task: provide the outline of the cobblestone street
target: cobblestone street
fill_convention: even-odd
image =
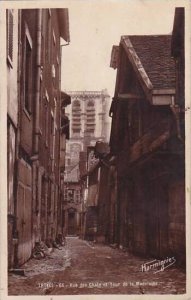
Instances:
[[[10,1],[2,0],[0,14],[0,30],[3,39],[2,58],[3,71],[0,104],[2,143],[0,159],[1,187],[2,200],[0,206],[2,238],[0,289],[0,300],[43,296],[49,300],[79,298],[85,300],[99,296],[107,298],[151,298],[171,298],[191,300],[191,265],[190,256],[191,236],[189,232],[191,211],[189,172],[191,163],[189,159],[191,121],[191,104],[188,99],[190,61],[188,55],[191,44],[191,31],[187,30],[191,14],[190,1],[184,0],[180,6],[177,0],[165,1],[119,1],[115,0],[95,1],[60,1],[40,6],[37,1]]]
[[[153,259],[145,259],[137,257],[118,249],[114,249],[105,245],[95,244],[91,244],[76,237],[68,237],[66,246],[61,250],[55,249],[51,256],[40,260],[31,259],[23,267],[25,270],[25,276],[10,274],[9,279],[9,295],[38,295],[49,294],[53,295],[88,294],[180,294],[185,293],[185,282],[186,276],[184,272],[173,265],[162,271],[156,273],[151,269],[145,272],[142,271],[141,267],[144,263],[153,261]]]

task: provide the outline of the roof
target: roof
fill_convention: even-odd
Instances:
[[[61,96],[62,104],[61,105],[65,107],[66,106],[70,104],[71,104],[71,96],[66,93],[62,91],[61,92]]]
[[[97,99],[95,98],[105,97],[109,97],[109,95],[107,89],[103,89],[98,91],[93,90],[85,91],[87,90],[82,91],[84,90],[70,91],[66,91],[68,95],[69,94],[71,96],[72,100],[76,99],[80,99],[87,100],[92,98]]]
[[[119,53],[119,46],[114,45],[112,48],[111,58],[110,65],[111,68],[116,69],[118,67]]]
[[[65,41],[69,43],[70,41],[69,23],[69,17],[68,8],[64,8],[62,9],[57,9],[58,19],[59,21],[60,35]]]
[[[173,26],[172,39],[172,55],[175,57],[179,56],[181,52],[181,49],[184,49],[184,43],[185,17],[185,11],[184,7],[176,7],[175,12],[174,22]]]
[[[147,87],[150,89],[175,89],[175,63],[171,55],[171,35],[133,35],[131,36],[122,36],[121,42],[125,49],[128,55],[131,56],[131,62],[133,62],[135,67],[139,68],[141,75],[142,79],[146,79],[144,78],[147,77]]]

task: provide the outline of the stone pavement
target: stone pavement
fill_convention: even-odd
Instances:
[[[9,295],[69,295],[92,294],[181,294],[185,293],[185,287],[186,275],[184,271],[176,267],[171,258],[167,259],[164,271],[161,262],[152,259],[144,259],[118,249],[114,249],[106,245],[96,244],[89,243],[74,237],[68,237],[66,246],[61,250],[56,249],[50,257],[39,261],[32,259],[24,265],[26,277],[11,274],[9,277]]]

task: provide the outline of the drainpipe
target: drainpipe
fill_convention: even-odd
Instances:
[[[61,145],[60,147],[61,140],[60,142],[61,136],[61,130],[60,132],[61,126],[61,113],[60,115],[61,109],[61,78],[62,60],[62,47],[67,46],[70,44],[68,43],[66,44],[60,45],[60,55],[59,60],[60,58],[59,76],[59,92],[60,96],[59,107],[59,140],[59,177],[58,181],[59,185],[58,190],[58,194],[60,202],[61,216],[62,219],[63,217],[62,213],[63,211],[63,206],[64,208],[62,201],[62,193],[61,188],[62,184],[61,184],[62,182],[60,174],[60,169],[61,171],[60,164]],[[60,224],[62,235],[63,233],[63,231],[62,222],[58,221],[61,222],[58,224]],[[64,181],[63,179],[63,183],[64,185]],[[65,165],[65,160],[64,163]],[[66,141],[65,142],[66,144]],[[58,231],[58,228],[57,229]]]
[[[21,10],[18,10],[18,58],[17,65],[18,63],[17,72],[17,86],[18,92],[17,90],[18,108],[18,114],[17,133],[15,147],[16,150],[15,155],[15,174],[18,174],[19,154],[20,139],[21,125],[21,63],[22,59],[21,54],[21,49],[22,45],[21,40],[22,18],[22,14]],[[15,176],[14,187],[14,196],[15,194],[14,203],[14,211],[15,217],[13,231],[13,237],[15,245],[14,251],[13,264],[13,268],[17,268],[18,266],[18,214],[18,209],[17,205],[18,199],[18,185],[19,183],[18,176]]]
[[[35,104],[35,117],[34,136],[34,154],[37,154],[39,150],[39,120],[40,114],[39,116],[40,107],[39,109],[40,103],[40,84],[41,66],[41,36],[42,18],[42,10],[40,9],[38,10],[37,23],[37,45],[36,64],[37,71],[36,74],[36,85]]]
[[[59,62],[59,98],[60,98],[58,103],[59,103],[59,139],[59,163],[58,180],[58,198],[59,196],[58,204],[60,204],[60,209],[61,211],[60,218],[63,219],[63,209],[62,196],[61,185],[62,187],[61,170],[60,164],[61,156],[61,138],[62,138],[60,129],[61,127],[61,91],[61,76],[62,58],[62,48],[60,45]],[[62,221],[58,220],[57,229],[57,235],[59,232],[59,225],[60,227],[62,235],[63,233]]]
[[[39,184],[38,186],[39,180],[39,136],[40,130],[39,126],[40,122],[39,123],[40,113],[40,87],[41,65],[41,38],[42,16],[42,9],[38,9],[40,10],[37,10],[37,25],[36,54],[36,64],[35,69],[36,67],[35,77],[36,75],[35,82],[35,95],[34,99],[35,103],[34,114],[34,126],[33,135],[34,133],[33,140],[33,154],[31,158],[32,164],[32,198],[33,208],[35,205],[35,210],[34,214],[32,218],[32,238],[33,248],[34,246],[34,242],[35,242],[40,239],[39,238],[39,232],[40,224],[39,226],[40,221],[39,216],[40,207],[39,198]],[[37,234],[34,234],[34,226],[35,222],[37,226]]]

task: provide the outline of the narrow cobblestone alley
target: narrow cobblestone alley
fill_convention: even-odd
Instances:
[[[184,0],[180,6],[177,1],[119,1],[115,0],[93,1],[58,1],[45,5],[35,5],[43,1],[16,1],[12,7],[11,1],[2,0],[0,4],[0,31],[4,40],[2,55],[3,70],[2,93],[2,134],[0,162],[2,200],[0,206],[2,238],[0,289],[0,300],[13,299],[23,296],[44,296],[50,300],[70,298],[79,294],[83,300],[98,295],[113,297],[138,298],[142,294],[146,299],[158,296],[191,300],[191,262],[189,258],[191,241],[190,228],[191,211],[189,169],[191,162],[187,153],[190,148],[191,110],[186,91],[189,87],[189,60],[186,54],[189,50],[189,24],[191,9],[189,1]]]
[[[25,295],[29,294],[38,295],[48,294],[55,295],[61,295],[100,294],[178,294],[185,293],[185,279],[186,275],[179,269],[173,265],[163,271],[155,273],[153,269],[143,273],[140,265],[153,260],[140,258],[118,249],[114,249],[108,246],[97,244],[93,245],[76,237],[68,237],[66,246],[61,250],[56,249],[49,258],[38,260],[32,259],[23,266],[26,276],[21,276],[10,274],[9,279],[9,295]]]

